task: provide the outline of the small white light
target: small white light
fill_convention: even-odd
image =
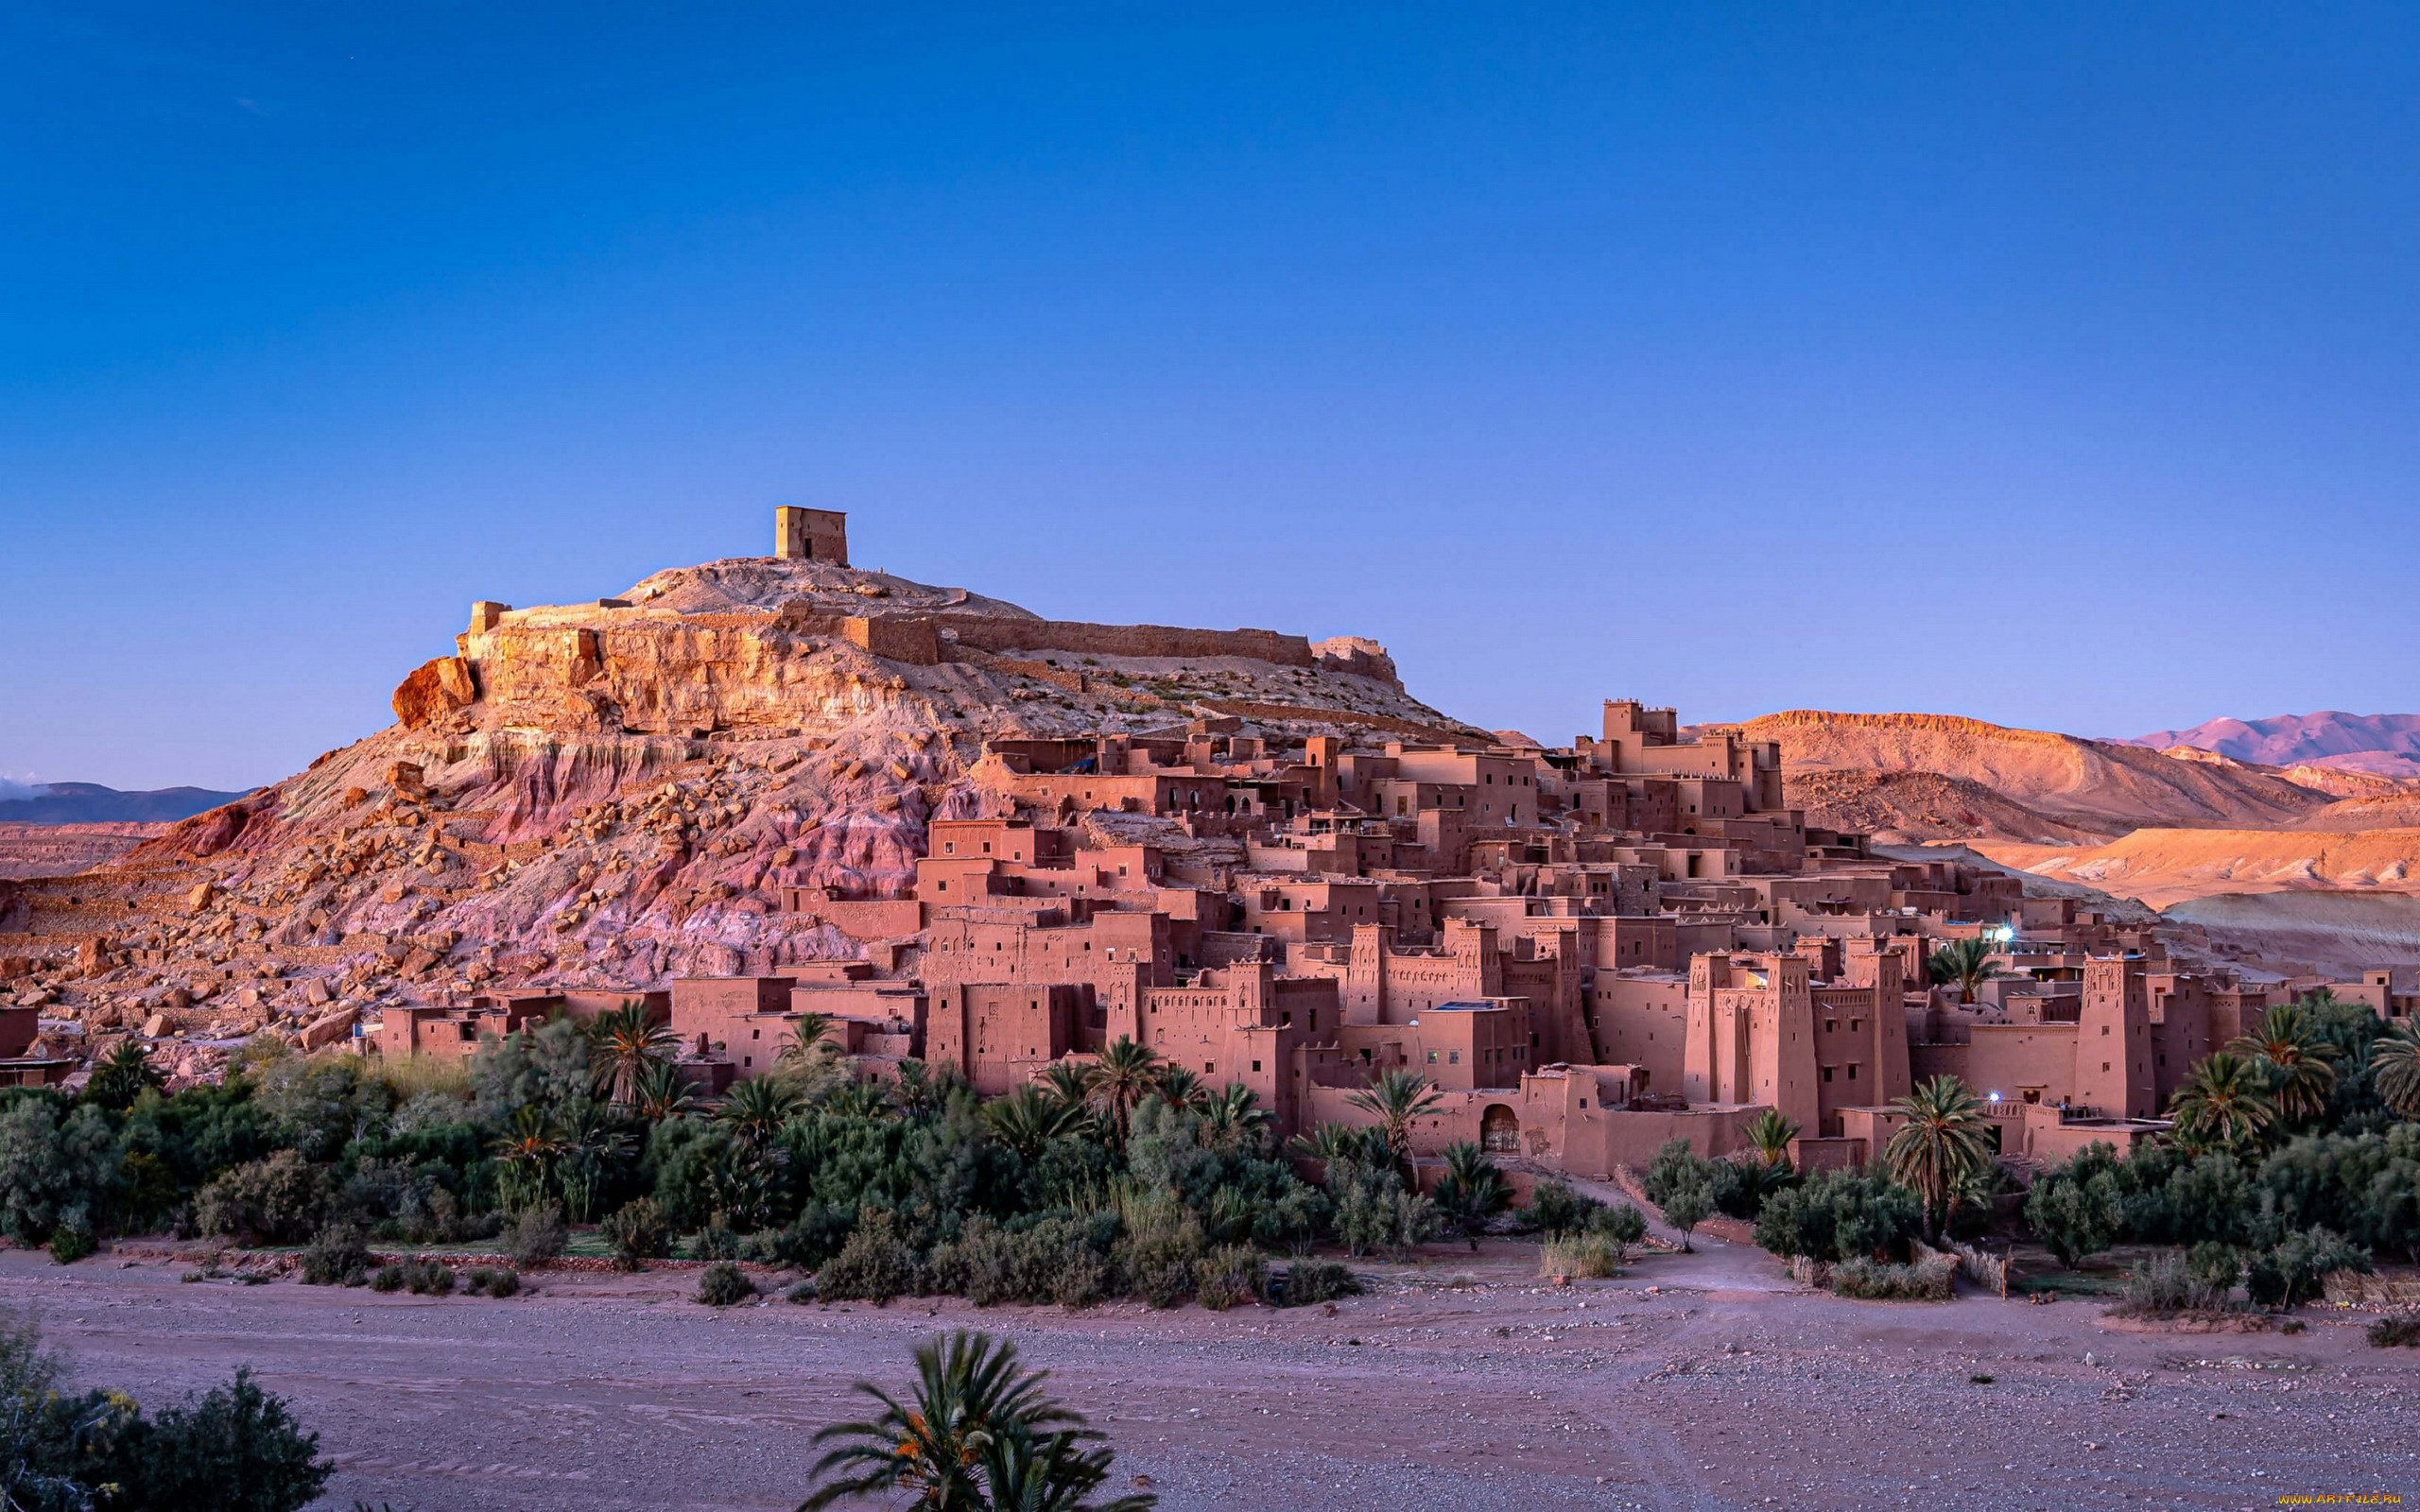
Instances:
[[[2001,1094],[1995,1091],[1988,1094],[1989,1101],[1996,1104],[2001,1101]]]

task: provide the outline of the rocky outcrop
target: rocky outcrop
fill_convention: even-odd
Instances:
[[[391,704],[400,725],[408,730],[418,729],[443,715],[468,707],[478,700],[477,683],[470,664],[458,656],[434,659],[410,673],[393,693]]]
[[[819,561],[740,558],[659,574],[613,599],[516,610],[483,605],[473,627],[395,689],[395,724],[260,792],[182,820],[98,871],[15,884],[0,931],[23,935],[48,1008],[104,1035],[163,1018],[189,1036],[235,1036],[279,1022],[298,1032],[335,1014],[472,988],[649,986],[670,975],[763,971],[868,950],[817,915],[782,911],[783,888],[814,888],[840,901],[893,897],[911,878],[931,818],[999,812],[1004,801],[970,778],[984,738],[1165,729],[1226,706],[1271,710],[1289,732],[1459,731],[1462,727],[1407,695],[1383,649],[1367,641],[1044,620],[998,599]]]

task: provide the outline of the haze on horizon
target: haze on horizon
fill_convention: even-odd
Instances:
[[[2420,545],[2411,255],[2420,212],[2408,7],[2092,7],[1232,8],[1188,17],[1131,8],[418,8],[235,12],[107,4],[1,16],[0,459],[0,776],[137,787],[249,787],[382,726],[396,679],[449,644],[475,596],[527,604],[599,597],[663,567],[766,551],[773,503],[848,509],[856,559],[1069,617],[1371,635],[1392,647],[1415,696],[1463,718],[1565,741],[1608,696],[1640,696],[1703,721],[1800,707],[1932,711],[2105,736],[2324,709],[2420,711],[2407,564]]]

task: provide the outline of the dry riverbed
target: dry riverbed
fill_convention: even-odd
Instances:
[[[904,1385],[908,1349],[937,1329],[973,1324],[1010,1335],[1117,1445],[1122,1475],[1147,1476],[1171,1512],[1309,1508],[1605,1509],[2272,1507],[2292,1493],[2420,1492],[2420,1350],[2371,1349],[2355,1314],[2315,1310],[2304,1333],[2199,1336],[2119,1332],[2100,1326],[2099,1302],[1862,1304],[1795,1291],[1760,1254],[1730,1246],[1644,1260],[1623,1280],[1553,1288],[1524,1273],[1536,1250],[1509,1244],[1476,1258],[1440,1250],[1425,1267],[1372,1267],[1374,1293],[1323,1309],[1149,1312],[1122,1303],[1083,1314],[908,1299],[885,1308],[765,1303],[716,1311],[688,1300],[697,1273],[532,1274],[533,1293],[505,1300],[179,1280],[190,1263],[103,1254],[64,1269],[38,1254],[0,1253],[0,1302],[36,1308],[85,1383],[127,1387],[149,1405],[211,1384],[243,1364],[291,1400],[341,1469],[323,1505],[389,1503],[428,1512],[791,1508],[803,1493],[815,1428],[860,1414],[852,1382]]]

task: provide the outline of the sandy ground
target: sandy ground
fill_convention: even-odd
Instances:
[[[695,1273],[537,1277],[537,1293],[503,1301],[178,1280],[185,1264],[103,1255],[63,1270],[38,1254],[0,1254],[0,1302],[36,1306],[85,1382],[124,1386],[152,1404],[221,1379],[242,1363],[296,1402],[341,1469],[323,1505],[348,1508],[355,1498],[429,1512],[788,1508],[802,1493],[815,1428],[857,1414],[851,1383],[903,1383],[908,1349],[936,1329],[972,1322],[1011,1335],[1118,1445],[1122,1473],[1149,1475],[1169,1509],[1349,1507],[1562,1508],[2266,1507],[2298,1492],[2420,1492],[2420,1351],[2370,1349],[2354,1314],[2320,1312],[2303,1335],[2144,1335],[2105,1329],[2097,1303],[1859,1304],[1796,1291],[1760,1253],[1733,1246],[1643,1260],[1626,1279],[1553,1289],[1523,1273],[1535,1249],[1508,1244],[1475,1258],[1440,1249],[1423,1269],[1380,1267],[1374,1294],[1323,1309],[1148,1312],[1124,1304],[1082,1314],[906,1300],[885,1309],[769,1302],[717,1312],[686,1299]]]

